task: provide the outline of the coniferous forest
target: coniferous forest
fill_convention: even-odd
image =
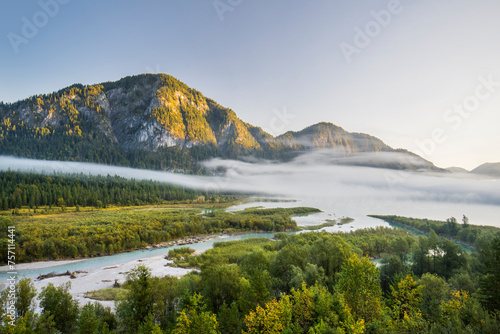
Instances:
[[[74,175],[53,175],[27,174],[16,172],[0,172],[0,179],[1,209],[6,210],[27,207],[34,210],[49,207],[90,207],[101,208],[110,205],[119,205],[123,206],[136,205],[159,204],[165,201],[177,201],[194,200],[201,196],[206,196],[207,200],[214,200],[217,196],[223,198],[217,194],[208,194],[202,191],[194,190],[158,182],[129,180],[115,176],[87,176],[82,174]]]
[[[241,195],[199,191],[151,181],[138,181],[109,176],[59,175],[46,175],[0,172],[0,187],[3,212],[0,218],[0,237],[1,264],[7,264],[8,244],[7,234],[9,226],[16,225],[17,263],[25,262],[107,255],[196,235],[234,232],[275,231],[294,231],[299,229],[290,216],[320,211],[312,208],[301,208],[254,210],[230,213],[220,209],[234,203]],[[202,207],[216,210],[202,215]]]

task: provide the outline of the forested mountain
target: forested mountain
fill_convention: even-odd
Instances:
[[[347,163],[402,169],[415,169],[438,170],[433,164],[405,150],[395,150],[373,136],[357,133],[350,133],[330,123],[318,123],[298,132],[288,132],[275,138],[259,128],[246,123],[239,119],[234,111],[224,107],[171,76],[164,74],[144,74],[125,78],[118,81],[86,86],[76,84],[50,94],[36,96],[10,104],[0,103],[0,154],[43,159],[86,161],[128,166],[196,172],[200,169],[198,161],[218,157],[238,159],[250,155],[260,158],[284,161],[317,149],[332,149],[334,156],[351,157],[363,153],[399,152],[399,161],[376,160],[376,155],[368,161],[351,161]]]

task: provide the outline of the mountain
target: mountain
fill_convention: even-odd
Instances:
[[[500,177],[500,163],[486,163],[477,167],[471,171],[471,173],[485,175],[497,178]]]
[[[296,132],[290,131],[277,137],[276,140],[284,145],[295,149],[316,148],[334,148],[343,154],[349,154],[361,152],[384,151],[391,151],[392,149],[377,138],[366,134],[354,133],[350,133],[339,127],[330,123],[323,122],[308,127],[300,131]]]
[[[76,84],[50,94],[36,96],[10,104],[0,103],[0,154],[43,159],[85,161],[128,166],[187,171],[199,171],[199,161],[215,157],[242,159],[247,156],[283,161],[293,159],[302,154],[321,149],[331,149],[334,157],[351,157],[366,153],[375,154],[368,159],[351,159],[349,164],[406,169],[440,170],[431,163],[412,153],[404,150],[394,150],[379,139],[366,134],[350,133],[332,123],[319,123],[297,132],[290,132],[274,137],[262,130],[239,119],[234,111],[221,105],[180,81],[166,74],[145,74],[124,78],[118,81],[86,86]],[[399,153],[397,161],[376,158],[379,153]]]
[[[469,171],[461,167],[449,167],[447,168],[446,169],[446,170],[452,173],[469,173]]]

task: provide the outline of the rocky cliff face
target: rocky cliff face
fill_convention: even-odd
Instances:
[[[92,145],[96,138],[105,138],[108,142],[124,151],[139,150],[153,152],[170,147],[186,148],[201,147],[214,147],[225,156],[233,158],[246,154],[254,154],[261,157],[281,160],[284,157],[293,157],[301,153],[316,149],[334,149],[337,155],[348,156],[365,152],[396,152],[375,137],[364,134],[350,133],[341,128],[330,123],[319,123],[298,132],[288,132],[275,138],[259,128],[246,123],[239,119],[235,112],[218,104],[180,81],[166,74],[145,74],[126,78],[113,82],[107,82],[92,86],[74,85],[51,94],[35,96],[9,105],[0,104],[0,141],[3,140],[3,153],[9,153],[6,141],[19,136],[11,134],[21,129],[24,137],[32,139],[58,135],[67,137],[70,142],[83,138]],[[431,164],[426,162],[425,167],[436,168]]]
[[[63,130],[69,135],[74,134],[78,135],[83,128],[96,129],[112,141],[126,148],[142,148],[154,151],[161,147],[169,147],[173,146],[188,147],[204,144],[212,144],[220,146],[224,149],[228,146],[236,146],[246,149],[259,147],[258,143],[249,132],[247,127],[235,114],[232,110],[223,107],[172,77],[164,74],[158,75],[143,75],[125,78],[120,81],[85,87],[77,84],[55,93],[43,96],[36,96],[3,108],[1,117],[12,122],[21,121],[23,126],[42,129],[43,132]]]

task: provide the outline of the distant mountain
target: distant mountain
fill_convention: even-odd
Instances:
[[[243,122],[233,110],[224,107],[178,80],[166,74],[145,74],[126,78],[116,81],[87,86],[76,84],[51,94],[36,96],[10,104],[0,103],[0,154],[43,159],[86,161],[128,166],[187,171],[199,171],[198,161],[215,157],[241,159],[249,155],[258,158],[282,161],[293,159],[302,154],[321,149],[332,149],[332,156],[350,158],[368,153],[372,154],[369,159],[346,159],[349,164],[405,169],[441,170],[431,163],[408,151],[393,149],[377,138],[366,134],[350,133],[332,123],[318,123],[297,132],[290,132],[274,137],[259,128]],[[387,159],[387,153],[397,153],[398,159]],[[384,155],[384,159],[376,159],[379,153]]]
[[[500,163],[486,163],[477,167],[471,171],[471,173],[485,175],[493,177],[500,177]]]
[[[454,173],[469,173],[469,171],[461,167],[450,167],[445,169],[448,171]]]
[[[329,148],[334,148],[341,153],[347,155],[354,153],[365,152],[394,151],[393,149],[383,143],[380,139],[366,134],[356,133],[350,133],[339,127],[330,123],[323,122],[308,127],[300,131],[296,132],[290,131],[277,137],[276,141],[287,147],[294,149]]]

